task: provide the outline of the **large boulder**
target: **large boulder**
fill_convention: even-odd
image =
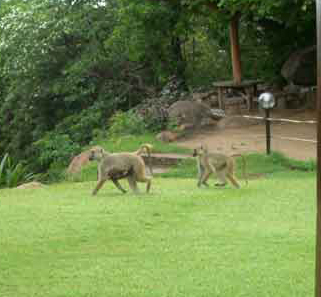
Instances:
[[[224,111],[219,112],[210,108],[209,106],[199,101],[181,100],[176,102],[169,107],[168,112],[170,120],[176,120],[178,125],[191,125],[196,126],[201,125],[204,120],[209,119],[218,120],[224,117]]]
[[[317,81],[317,53],[316,46],[313,46],[294,52],[284,64],[281,70],[281,74],[287,81],[296,85],[311,86],[316,85]]]

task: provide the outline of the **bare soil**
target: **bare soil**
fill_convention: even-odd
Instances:
[[[184,147],[193,148],[201,144],[206,144],[211,151],[216,151],[223,152],[228,154],[256,152],[266,152],[265,125],[262,121],[251,120],[240,118],[227,117],[219,122],[217,125],[201,129],[193,132],[187,137],[177,142],[177,144]],[[316,124],[288,123],[273,122],[271,125],[271,132],[272,136],[271,145],[271,150],[281,152],[287,156],[300,160],[316,159],[316,143],[304,141],[280,139],[279,137],[285,137],[296,138],[304,140],[316,140],[317,127]],[[309,110],[294,110],[289,109],[285,110],[277,110],[271,112],[271,118],[284,118],[296,120],[316,120],[316,112]],[[263,112],[255,112],[251,115],[263,116]]]

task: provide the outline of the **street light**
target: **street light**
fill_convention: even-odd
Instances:
[[[270,109],[272,109],[275,105],[275,100],[273,94],[266,92],[264,93],[263,93],[259,96],[258,101],[259,107],[265,110],[265,114],[266,134],[266,150],[267,154],[270,154],[271,132],[270,134],[270,120],[268,120],[270,116]]]

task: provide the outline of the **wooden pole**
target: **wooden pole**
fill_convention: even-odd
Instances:
[[[230,23],[230,33],[231,53],[232,61],[233,75],[233,79],[235,84],[240,84],[242,79],[241,66],[240,52],[239,39],[238,31],[239,25],[239,20],[240,16],[237,12],[233,17]]]
[[[318,86],[317,97],[317,112],[318,120],[317,141],[317,209],[316,232],[316,254],[315,277],[315,297],[321,297],[321,0],[317,0],[317,63],[317,82]]]

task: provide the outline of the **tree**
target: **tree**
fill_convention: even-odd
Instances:
[[[172,3],[179,3],[193,13],[218,13],[223,21],[229,23],[230,31],[230,37],[232,60],[234,83],[240,83],[242,78],[239,39],[238,33],[239,29],[239,21],[241,17],[247,17],[254,21],[258,21],[263,19],[267,19],[273,22],[277,22],[281,23],[285,26],[293,26],[298,19],[303,17],[307,19],[311,17],[315,19],[314,6],[314,0],[294,0],[296,1],[288,0],[267,1],[263,0],[246,0],[242,1],[228,0],[202,0],[198,1],[188,0],[163,0]],[[289,20],[288,16],[292,16]]]

